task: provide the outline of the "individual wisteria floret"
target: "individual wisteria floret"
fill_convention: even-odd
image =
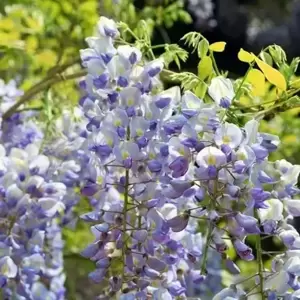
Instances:
[[[11,80],[6,84],[4,80],[2,79],[0,79],[0,96],[2,99],[0,109],[2,114],[6,110],[12,106],[18,97],[23,95],[24,93],[22,90],[18,89],[17,84],[18,83],[14,80]]]
[[[300,201],[293,198],[300,192],[296,186],[300,166],[294,166],[284,160],[274,162],[268,161],[269,154],[277,149],[279,142],[278,137],[258,132],[259,123],[253,119],[240,127],[226,119],[226,112],[235,96],[231,81],[222,77],[213,78],[208,91],[214,103],[205,102],[188,90],[182,96],[179,87],[163,90],[158,77],[164,66],[163,60],[144,61],[139,49],[127,45],[114,48],[114,40],[119,34],[116,24],[102,16],[98,24],[98,37],[86,38],[89,48],[81,51],[82,62],[88,73],[81,85],[86,94],[80,103],[87,121],[88,134],[84,147],[91,155],[86,168],[89,172],[81,189],[82,195],[89,197],[94,210],[83,215],[82,219],[92,224],[91,229],[95,239],[81,254],[95,262],[96,268],[90,275],[91,279],[104,287],[99,299],[182,299],[196,296],[195,287],[208,286],[215,270],[209,266],[208,257],[212,255],[221,259],[230,273],[239,274],[239,268],[227,255],[228,245],[232,245],[240,259],[247,261],[257,259],[260,269],[254,276],[260,291],[237,288],[238,283],[222,290],[213,288],[208,299],[246,299],[252,293],[262,293],[266,296],[274,292],[280,294],[292,289],[297,290],[297,267],[299,256],[293,260],[280,259],[285,268],[265,270],[259,255],[255,255],[245,239],[254,234],[260,243],[260,236],[278,236],[290,251],[300,248],[299,235],[288,222],[291,217],[300,215]],[[269,283],[284,278],[280,285]],[[199,233],[199,228],[208,229],[203,233]]]

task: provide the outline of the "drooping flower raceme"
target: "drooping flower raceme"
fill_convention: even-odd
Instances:
[[[8,297],[22,296],[28,299],[32,299],[32,286],[44,278],[50,279],[59,276],[63,271],[62,258],[62,248],[63,244],[60,237],[61,231],[60,227],[55,228],[54,217],[65,208],[62,200],[66,190],[60,183],[52,182],[53,190],[60,188],[61,192],[60,194],[53,193],[48,189],[47,174],[49,167],[49,160],[46,156],[39,154],[39,150],[34,144],[30,144],[25,149],[13,148],[6,155],[4,147],[1,148],[1,176],[0,180],[1,190],[1,212],[0,216],[2,225],[0,233],[1,255],[1,269],[0,273],[1,281],[1,286]],[[61,296],[59,299],[64,296],[64,290],[60,290]],[[47,243],[47,252],[44,251]]]
[[[3,121],[2,125],[0,155],[0,186],[1,192],[0,207],[0,220],[1,224],[0,235],[0,283],[3,299],[65,299],[63,259],[63,252],[62,227],[73,223],[76,219],[72,213],[74,206],[80,198],[73,190],[80,185],[79,181],[81,166],[84,162],[80,155],[80,136],[82,132],[79,123],[69,121],[65,126],[72,134],[60,126],[56,127],[60,134],[55,143],[56,151],[52,151],[47,147],[41,147],[44,136],[43,129],[38,127],[36,123],[28,117],[33,114],[29,111],[14,114],[7,120]],[[17,90],[15,84],[1,85],[3,101],[11,106],[22,93]],[[67,113],[61,123],[67,123]],[[1,112],[5,111],[6,107]]]
[[[89,164],[90,175],[81,190],[82,194],[91,198],[94,210],[83,215],[83,219],[92,224],[91,229],[95,239],[81,254],[95,262],[96,268],[90,275],[91,280],[105,284],[100,300],[115,297],[122,299],[146,299],[149,294],[155,299],[183,299],[187,296],[195,296],[193,286],[208,286],[208,279],[213,274],[206,260],[213,248],[233,274],[239,274],[239,269],[226,253],[229,238],[239,258],[248,261],[255,259],[251,247],[246,244],[247,235],[273,235],[281,232],[282,239],[292,250],[298,247],[296,231],[290,232],[286,216],[299,214],[298,208],[300,201],[292,199],[299,191],[295,186],[300,167],[283,162],[268,162],[269,153],[276,150],[279,141],[276,137],[259,133],[257,120],[250,120],[242,129],[223,118],[224,110],[229,108],[234,97],[234,91],[230,80],[220,77],[213,79],[208,91],[215,103],[205,103],[191,92],[181,93],[178,87],[159,92],[154,87],[160,88],[158,77],[164,66],[163,61],[159,59],[144,63],[139,49],[129,46],[114,47],[114,38],[120,35],[110,19],[101,18],[99,22],[99,37],[87,38],[89,48],[81,51],[82,62],[88,73],[82,86],[87,93],[81,105],[87,121],[88,136],[85,146],[91,153]],[[215,299],[237,299],[247,292],[229,289],[221,291],[214,289]],[[206,225],[207,231],[202,237],[198,230],[199,221]],[[267,276],[263,273],[258,278],[267,280]],[[267,287],[261,283],[262,289],[267,294]],[[288,288],[296,287],[287,283]],[[271,286],[275,293],[277,287]],[[103,30],[106,26],[111,29]]]

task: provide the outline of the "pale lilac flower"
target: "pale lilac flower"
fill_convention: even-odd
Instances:
[[[217,145],[219,146],[223,145],[227,145],[231,148],[234,149],[236,148],[241,144],[242,140],[242,133],[240,129],[236,125],[228,123],[224,123],[216,130],[214,139]]]
[[[227,108],[230,106],[235,94],[233,88],[233,86],[230,79],[225,78],[221,76],[212,79],[211,83],[208,90],[209,95],[212,97],[216,104],[223,108]]]
[[[119,34],[119,32],[117,28],[117,25],[114,20],[101,16],[98,22],[98,30],[101,36],[106,37],[116,38]]]

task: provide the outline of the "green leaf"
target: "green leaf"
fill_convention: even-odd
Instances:
[[[285,63],[283,63],[280,68],[280,74],[281,72],[284,76],[287,82],[289,82],[289,81],[294,74],[291,69],[289,65]]]
[[[20,32],[16,31],[12,31],[8,33],[3,31],[0,31],[0,46],[4,46],[10,48],[22,48],[24,43],[20,40]]]
[[[270,54],[269,54],[264,51],[262,51],[259,55],[260,59],[264,62],[271,66],[273,65],[273,60]]]
[[[36,63],[45,68],[52,67],[55,65],[56,61],[56,53],[50,50],[44,50],[40,52],[35,56],[36,62]]]
[[[293,74],[295,74],[296,70],[297,71],[300,60],[300,58],[298,57],[297,57],[293,59],[290,65],[290,68]]]
[[[269,46],[268,49],[275,63],[279,66],[287,61],[286,53],[285,52],[281,47],[277,45],[272,45],[274,46]]]
[[[290,83],[291,88],[300,89],[300,78],[298,78],[294,80]]]
[[[5,18],[1,19],[0,20],[0,30],[10,31],[14,29],[15,28],[15,24],[13,20],[8,17]]]
[[[188,52],[180,47],[176,44],[167,44],[165,47],[165,52],[162,56],[167,66],[172,62],[174,61],[179,69],[180,69],[180,61],[186,62],[185,61],[187,60],[188,56]]]
[[[203,37],[200,33],[196,32],[190,32],[186,34],[180,39],[184,41],[184,43],[188,45],[188,46],[193,48],[193,52],[197,50],[199,42],[200,42]]]
[[[199,43],[198,46],[197,51],[198,49],[198,57],[201,58],[205,57],[206,56],[209,49],[209,44],[207,40],[206,39],[202,39]]]
[[[204,80],[212,73],[213,69],[213,65],[212,60],[209,56],[206,56],[202,58],[198,65],[198,75],[201,80]]]
[[[85,13],[89,14],[87,13],[93,14],[96,9],[97,11],[98,3],[96,1],[92,0],[88,1],[85,1],[79,5],[78,9],[80,12],[81,13]]]
[[[170,76],[172,80],[181,82],[181,87],[185,90],[191,90],[195,88],[201,80],[195,74],[187,72],[184,72],[180,73],[175,73]]]
[[[25,21],[27,26],[30,30],[31,32],[36,33],[40,33],[43,29],[43,20],[40,18],[36,18],[29,16],[25,18]]]
[[[203,99],[205,97],[208,87],[204,82],[199,82],[197,86],[195,87],[194,92],[197,97],[201,99]]]
[[[180,10],[178,13],[179,19],[180,20],[187,24],[193,23],[191,22],[193,21],[191,16],[188,12],[184,10]]]
[[[25,48],[26,46],[26,51],[28,51],[28,53],[34,53],[36,50],[38,46],[38,41],[37,37],[33,35],[29,35],[27,39],[26,38],[26,43]]]

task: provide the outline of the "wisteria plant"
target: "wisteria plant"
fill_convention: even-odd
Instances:
[[[293,217],[300,216],[299,190],[297,186],[300,167],[283,159],[274,161],[270,158],[280,145],[279,137],[259,131],[259,121],[271,115],[299,106],[299,83],[295,76],[298,58],[288,64],[283,50],[277,46],[269,46],[257,56],[242,49],[238,54],[240,60],[250,65],[243,79],[233,81],[218,70],[213,53],[224,51],[226,44],[222,42],[211,44],[199,33],[193,32],[184,36],[183,41],[199,55],[198,74],[170,71],[173,62],[178,66],[188,58],[188,52],[176,44],[152,45],[146,22],[142,21],[134,32],[124,23],[101,17],[97,25],[97,36],[86,38],[88,48],[80,51],[84,77],[79,83],[83,95],[74,111],[64,111],[58,120],[50,122],[55,135],[48,136],[49,124],[39,123],[39,112],[21,108],[31,98],[17,89],[13,81],[7,84],[0,82],[2,124],[0,156],[0,285],[4,299],[69,299],[64,287],[63,244],[61,233],[64,227],[73,227],[78,218],[76,208],[80,201],[88,200],[91,209],[80,216],[80,221],[90,224],[94,240],[82,251],[81,255],[95,263],[95,269],[88,277],[102,288],[98,299],[155,299],[159,300],[180,299],[211,299],[215,300],[246,299],[300,299],[300,237],[293,225]],[[267,79],[272,99],[259,102],[259,90]],[[263,240],[273,240],[280,244],[271,251],[264,250]],[[239,267],[241,261],[255,267],[252,273],[241,271]],[[154,51],[160,47],[166,50],[157,58]],[[173,87],[165,89],[165,82],[172,83]]]

